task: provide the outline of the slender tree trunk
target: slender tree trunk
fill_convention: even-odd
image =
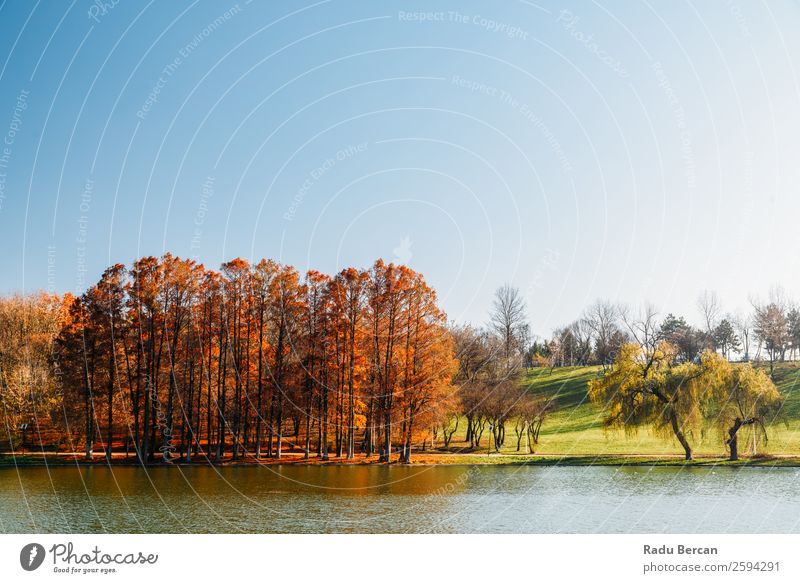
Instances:
[[[348,417],[347,421],[348,427],[348,444],[347,459],[354,459],[354,454],[355,429],[354,424],[354,379],[355,357],[355,332],[357,313],[357,308],[351,304],[350,313],[349,340],[348,377]]]
[[[407,432],[406,436],[405,445],[404,462],[409,464],[410,460],[412,443],[413,432],[414,412],[412,408],[409,413]]]
[[[383,450],[381,454],[380,461],[387,462],[387,463],[391,461],[391,435],[392,431],[391,426],[391,414],[389,410],[384,413],[384,443]]]
[[[152,397],[153,383],[152,373],[153,367],[153,347],[152,332],[153,326],[150,324],[150,330],[151,338],[148,338],[148,342],[146,364],[146,370],[144,394],[144,407],[142,433],[143,435],[143,443],[141,457],[142,463],[151,461],[150,456],[150,435],[151,417],[156,414],[152,409],[153,401]]]
[[[349,392],[348,405],[348,418],[347,422],[348,426],[347,437],[348,444],[347,459],[354,459],[354,442],[355,438],[354,415],[354,389],[352,375],[352,363],[351,368],[348,391]]]
[[[515,433],[517,436],[517,443],[516,450],[517,452],[521,451],[521,443],[523,434],[527,434],[527,428],[525,423],[523,422],[522,428],[518,428],[515,424]]]
[[[260,459],[261,455],[262,425],[262,419],[264,414],[263,407],[263,348],[264,326],[263,301],[263,299],[259,305],[259,334],[258,357],[257,372],[258,376],[257,385],[258,394],[257,399],[257,407],[256,434],[255,439],[256,459]]]
[[[193,416],[194,398],[194,376],[195,372],[194,357],[193,352],[188,352],[189,363],[188,364],[189,369],[188,392],[186,401],[188,409],[184,416],[185,424],[181,433],[181,446],[184,453],[184,458],[186,462],[191,462],[193,442],[194,442]]]
[[[684,434],[680,428],[677,415],[674,410],[671,409],[669,415],[671,426],[676,437],[684,449],[685,451],[685,460],[689,461],[693,460],[693,453],[690,445]]]
[[[86,434],[85,441],[85,459],[90,461],[93,457],[93,436],[94,436],[92,403],[91,392],[87,385],[85,404],[85,430]]]
[[[149,428],[150,420],[151,398],[151,382],[148,374],[145,380],[144,397],[143,426],[142,424],[142,442],[140,450],[140,462],[144,464],[148,460],[149,446]]]
[[[283,426],[283,397],[281,394],[278,399],[278,408],[276,422],[277,427],[276,428],[277,435],[276,436],[276,452],[275,454],[276,458],[281,459],[282,455],[282,448]]]
[[[321,450],[321,458],[326,461],[329,459],[328,444],[329,437],[328,433],[329,425],[329,393],[328,384],[326,381],[323,385],[322,402],[322,419],[321,423],[322,427]]]
[[[311,428],[312,402],[313,395],[310,390],[306,398],[307,398],[306,414],[305,447],[304,459],[309,459],[310,455],[311,441]]]
[[[221,463],[224,452],[225,430],[225,403],[226,385],[226,366],[227,360],[226,356],[227,346],[224,325],[224,315],[221,313],[220,338],[220,347],[217,380],[217,401],[216,405],[217,413],[217,428],[215,462]]]
[[[212,341],[211,337],[213,333],[211,329],[211,321],[212,315],[209,307],[209,332],[207,368],[207,402],[206,421],[207,425],[206,430],[207,441],[206,446],[206,458],[209,460],[212,454],[213,432],[213,419],[212,396],[212,360],[213,356],[212,349]]]
[[[208,312],[208,356],[206,372],[208,376],[208,383],[206,389],[206,459],[211,460],[211,445],[213,442],[213,410],[211,406],[212,386],[213,384],[212,379],[211,366],[214,356],[212,348],[214,331],[213,330],[214,307],[209,299]]]
[[[112,344],[112,354],[109,360],[109,377],[107,410],[107,421],[108,425],[107,430],[106,453],[106,458],[109,463],[111,462],[112,452],[113,428],[113,399],[115,379],[115,365],[113,353],[113,341]]]
[[[374,399],[370,397],[368,400],[369,403],[364,437],[364,445],[365,453],[367,458],[371,457],[374,452],[374,425],[375,421],[374,412],[375,408],[374,403]]]
[[[273,393],[270,404],[270,408],[268,430],[267,456],[268,458],[272,457],[273,453],[274,420],[275,404],[276,395]]]
[[[336,435],[336,457],[342,457],[343,453],[344,435],[344,431],[343,427],[344,423],[344,394],[343,383],[339,382],[337,387],[338,391],[337,397],[337,412]]]
[[[320,395],[318,399],[318,404],[317,404],[320,415],[317,422],[317,438],[316,451],[317,457],[322,457],[322,441],[323,431],[322,408],[322,396]]]
[[[202,418],[201,414],[203,381],[203,362],[204,356],[202,350],[202,340],[199,349],[198,380],[196,410],[196,426],[192,434],[193,436],[193,443],[190,449],[193,448],[194,455],[200,455],[200,448],[201,430]]]
[[[730,450],[730,461],[738,461],[738,431],[742,425],[741,419],[736,418],[733,426],[729,430],[729,438],[728,442]]]

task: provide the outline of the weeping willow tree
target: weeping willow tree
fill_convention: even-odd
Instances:
[[[777,388],[765,371],[755,369],[748,363],[741,365],[731,365],[726,362],[719,368],[715,390],[714,406],[711,412],[712,418],[722,434],[727,436],[724,441],[729,450],[729,460],[737,461],[739,452],[738,445],[740,436],[744,433],[746,437],[751,438],[754,445],[754,454],[756,443],[767,445],[767,423],[777,415],[783,400]]]
[[[627,344],[622,347],[611,369],[601,377],[589,382],[589,396],[592,401],[604,407],[606,427],[624,429],[628,434],[637,432],[641,427],[648,427],[657,435],[665,437],[674,436],[684,449],[686,460],[693,460],[693,453],[689,438],[703,426],[703,411],[713,396],[709,383],[717,363],[712,354],[704,355],[700,363],[675,363],[677,349],[669,343],[662,342],[650,350],[636,344]]]

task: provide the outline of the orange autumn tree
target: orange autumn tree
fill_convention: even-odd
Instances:
[[[331,277],[313,270],[306,273],[305,284],[305,300],[303,306],[302,323],[303,329],[301,346],[303,395],[303,403],[305,418],[305,437],[304,458],[309,459],[311,451],[312,416],[316,402],[319,419],[317,425],[317,455],[328,460],[327,439],[327,425],[328,405],[326,360],[328,356],[331,301],[328,291],[331,285]]]
[[[38,293],[30,295],[13,295],[0,298],[0,423],[3,429],[0,443],[12,449],[22,446],[29,449],[34,441],[38,446],[43,435],[51,434],[51,426],[63,416],[61,410],[61,386],[63,382],[61,360],[53,344],[54,340],[60,329],[69,323],[68,310],[74,298],[68,294],[62,298],[53,294]]]
[[[380,445],[379,461],[389,461],[392,451],[393,419],[395,415],[395,398],[399,391],[398,383],[402,360],[400,352],[404,317],[408,317],[407,309],[408,291],[411,278],[410,270],[404,266],[387,265],[381,260],[377,260],[369,273],[369,282],[367,288],[367,319],[369,331],[372,389],[376,405],[375,428]]]
[[[363,367],[363,356],[360,349],[362,345],[365,292],[368,276],[365,272],[350,267],[339,273],[330,283],[331,311],[339,345],[340,381],[339,386],[347,390],[346,405],[342,396],[341,410],[347,409],[347,459],[353,459],[355,454],[355,419],[357,378]],[[339,442],[339,455],[341,455],[342,438]]]
[[[426,421],[424,427],[430,427],[434,419],[435,405],[448,400],[451,394],[451,380],[456,371],[452,340],[446,326],[446,315],[436,305],[436,294],[426,283],[420,274],[410,273],[411,280],[406,292],[407,298],[405,306],[404,328],[399,349],[402,363],[400,404],[403,412],[401,461],[410,462],[415,422]]]
[[[282,458],[285,414],[287,408],[290,415],[297,415],[297,382],[299,377],[297,363],[302,333],[301,317],[304,310],[304,290],[300,284],[298,272],[292,266],[281,266],[273,279],[269,291],[268,312],[268,337],[271,342],[274,358],[268,371],[272,388],[273,396],[270,415],[270,428],[269,449],[271,450],[273,432],[276,440],[274,456],[278,458]]]

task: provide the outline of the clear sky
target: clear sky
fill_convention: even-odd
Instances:
[[[216,268],[223,259],[269,257],[330,273],[349,265],[367,267],[377,257],[409,264],[433,283],[451,320],[484,322],[494,288],[507,281],[519,286],[527,297],[534,333],[547,334],[599,297],[630,303],[646,300],[697,322],[695,301],[701,289],[716,289],[728,311],[746,307],[750,294],[764,295],[776,283],[800,297],[800,36],[800,5],[796,2],[584,2],[562,5],[526,1],[388,2],[344,1],[68,2],[4,0],[0,7],[0,291],[83,291],[109,264],[169,250]]]

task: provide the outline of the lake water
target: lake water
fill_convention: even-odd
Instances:
[[[800,532],[800,468],[652,468],[464,466],[281,466],[112,468],[98,467],[0,468],[0,531],[6,533],[36,532],[185,533],[302,533],[476,533],[618,533],[641,532],[668,533],[771,533]]]

